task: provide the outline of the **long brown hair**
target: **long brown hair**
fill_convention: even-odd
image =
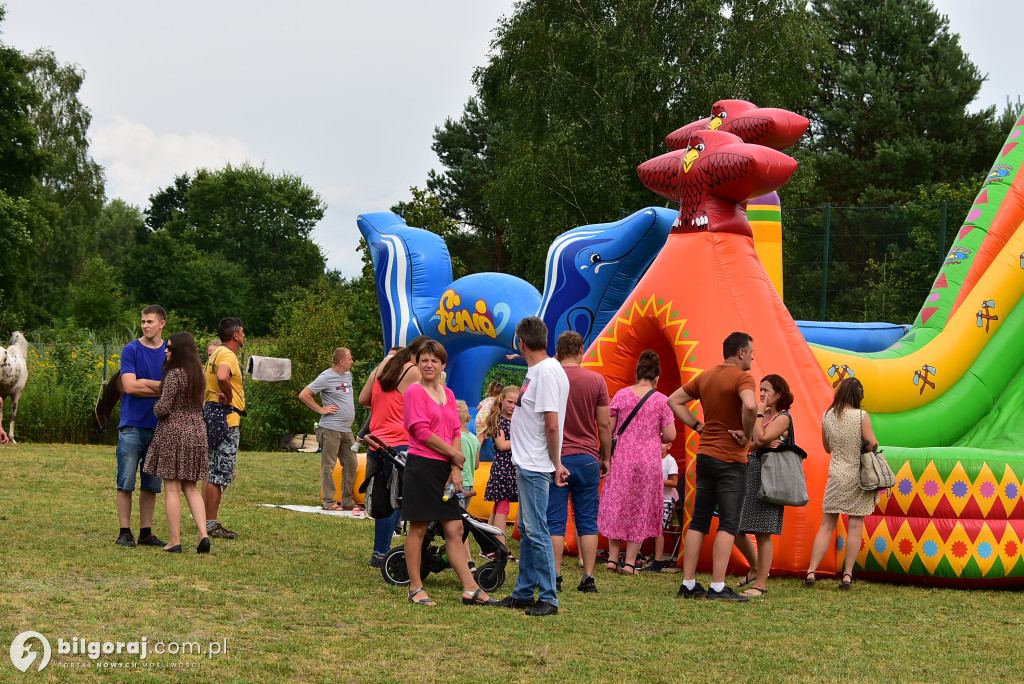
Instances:
[[[854,377],[850,377],[841,381],[835,391],[834,398],[830,408],[835,414],[837,418],[841,416],[842,412],[846,408],[860,409],[864,394],[864,387],[860,380]]]
[[[483,439],[492,438],[497,435],[498,429],[498,418],[503,414],[502,405],[507,395],[514,391],[517,395],[520,391],[520,387],[516,385],[509,385],[504,387],[499,396],[495,399],[495,403],[488,414],[486,420],[485,426],[480,438]]]
[[[179,332],[174,334],[168,339],[167,344],[170,354],[166,359],[163,366],[163,378],[166,379],[169,371],[176,368],[184,369],[188,382],[188,388],[193,404],[198,407],[202,406],[204,401],[206,385],[203,367],[200,361],[196,344],[194,337],[189,332]]]
[[[389,358],[378,377],[381,389],[386,392],[391,391],[397,388],[406,365],[411,360],[412,354],[410,347],[398,347],[396,353]]]

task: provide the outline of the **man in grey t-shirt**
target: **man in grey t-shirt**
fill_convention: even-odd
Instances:
[[[321,469],[322,505],[325,510],[351,510],[355,508],[353,493],[357,467],[357,456],[352,449],[353,439],[351,428],[354,417],[354,401],[352,377],[350,371],[353,361],[350,349],[338,348],[333,353],[332,366],[323,372],[300,392],[298,398],[312,410],[320,415],[318,435],[322,450]],[[342,469],[341,502],[335,501],[334,468],[340,459]],[[318,404],[313,396],[320,393],[322,405]]]

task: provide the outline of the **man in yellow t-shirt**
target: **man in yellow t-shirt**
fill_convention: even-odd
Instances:
[[[244,344],[245,335],[242,321],[235,317],[228,317],[219,322],[218,333],[221,344],[210,356],[205,367],[206,388],[205,401],[228,405],[240,411],[245,411],[245,399],[239,362],[236,353]],[[222,526],[218,519],[219,508],[222,495],[234,479],[239,441],[240,415],[231,411],[226,417],[228,428],[227,437],[220,443],[209,450],[209,476],[203,490],[209,536],[214,538],[235,539],[239,534]]]

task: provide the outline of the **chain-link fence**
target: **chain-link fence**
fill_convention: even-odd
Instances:
[[[962,221],[971,205],[967,203],[942,202],[937,204],[878,207],[839,207],[828,205],[806,208],[782,208],[784,301],[795,319],[810,320],[912,322],[925,298]]]

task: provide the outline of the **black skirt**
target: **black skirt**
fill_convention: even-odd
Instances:
[[[454,496],[446,502],[442,500],[443,490],[451,474],[451,462],[427,458],[409,453],[403,476],[402,519],[408,522],[461,519],[461,511],[458,498]]]

